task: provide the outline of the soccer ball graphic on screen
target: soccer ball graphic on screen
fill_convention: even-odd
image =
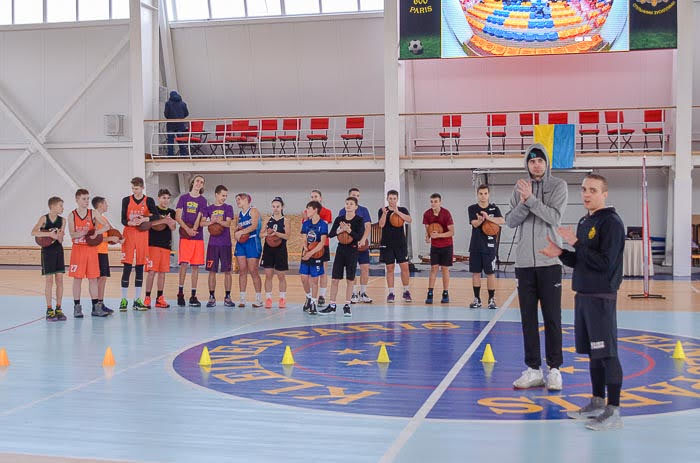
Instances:
[[[422,54],[423,52],[423,46],[421,41],[419,40],[411,40],[408,46],[408,50],[412,53],[416,55]]]

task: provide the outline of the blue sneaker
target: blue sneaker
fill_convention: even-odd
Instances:
[[[444,290],[442,294],[441,303],[443,304],[450,303],[448,291],[446,290]]]
[[[393,292],[391,293],[389,293],[386,300],[387,303],[394,303],[395,301],[395,296]]]

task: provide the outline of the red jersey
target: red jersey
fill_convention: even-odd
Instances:
[[[93,218],[91,209],[88,209],[85,217],[81,218],[78,213],[76,208],[73,212],[73,217],[75,229],[76,232],[84,231],[88,231],[94,228]],[[86,240],[84,236],[77,238],[72,238],[73,245],[86,245]]]
[[[126,213],[127,222],[136,218],[141,217],[148,217],[151,215],[147,205],[148,197],[144,195],[140,203],[136,203],[132,195],[130,195]],[[127,226],[131,228],[139,229],[136,227]]]
[[[446,208],[441,208],[437,216],[436,216],[431,208],[426,211],[423,216],[423,224],[428,225],[432,223],[439,223],[442,227],[444,232],[448,232],[448,226],[454,223],[450,212]],[[433,247],[440,248],[448,247],[453,245],[453,237],[447,238],[439,238],[430,240]]]

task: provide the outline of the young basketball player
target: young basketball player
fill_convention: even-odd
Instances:
[[[355,284],[351,301],[354,305],[359,302],[366,303],[371,303],[372,299],[367,295],[366,290],[369,279],[370,258],[369,249],[362,251],[358,251],[358,261],[360,268],[360,285]],[[365,207],[360,205],[355,213],[362,218],[364,222],[364,233],[362,237],[357,243],[358,247],[362,247],[368,243],[371,233],[371,218],[369,210]],[[359,205],[360,197],[360,192],[359,188],[353,187],[348,192],[348,196],[356,198]],[[340,211],[340,215],[344,216],[344,209]]]
[[[617,292],[622,281],[625,226],[613,207],[607,207],[608,185],[605,177],[595,174],[590,174],[584,179],[581,192],[583,202],[588,214],[580,219],[575,234],[570,227],[557,229],[559,234],[574,250],[563,250],[547,235],[548,246],[539,252],[545,256],[558,259],[564,264],[573,268],[572,288],[575,292],[575,331],[576,353],[589,355],[589,366],[592,385],[592,398],[588,405],[577,411],[568,413],[569,417],[576,419],[589,419],[586,428],[593,430],[621,429],[623,425],[620,415],[620,401],[623,373],[618,355],[616,310]],[[608,396],[607,406],[605,402],[606,387]]]
[[[155,308],[167,308],[171,307],[164,297],[164,287],[166,274],[170,271],[170,255],[172,247],[172,233],[176,227],[176,212],[170,208],[171,194],[168,189],[161,189],[158,193],[158,203],[155,214],[151,219],[151,227],[149,231],[149,246],[146,269],[148,273],[146,281],[146,297],[143,304],[151,308],[151,294],[154,281],[157,276],[157,294]],[[162,231],[154,228],[162,224],[166,225]]]
[[[204,265],[204,250],[203,231],[200,223],[207,209],[207,201],[203,196],[205,180],[201,175],[196,175],[190,183],[190,192],[180,196],[176,208],[176,220],[181,228],[179,247],[179,288],[177,296],[178,306],[182,307],[186,306],[184,295],[184,284],[188,266],[191,266],[191,296],[189,300],[189,307],[202,307],[196,296],[199,266]]]
[[[66,317],[61,309],[63,293],[63,276],[65,272],[64,251],[62,243],[65,232],[65,221],[61,215],[64,209],[63,202],[61,198],[55,196],[48,199],[49,212],[39,218],[32,230],[31,235],[37,237],[48,237],[54,240],[51,245],[41,248],[41,271],[45,279],[46,321],[65,321]],[[55,282],[55,310],[52,302],[52,287]]]
[[[430,202],[431,208],[426,210],[423,216],[423,223],[426,229],[425,242],[431,244],[430,253],[431,269],[429,279],[429,286],[425,304],[433,304],[433,291],[439,269],[442,273],[442,279],[443,289],[441,303],[449,303],[449,270],[452,265],[453,259],[453,245],[454,223],[450,212],[441,206],[441,195],[437,193],[433,193],[430,197]],[[442,228],[443,232],[429,231],[429,226],[434,223],[439,224]]]
[[[309,218],[302,223],[301,233],[304,244],[299,272],[300,272],[302,285],[306,295],[306,301],[302,310],[312,315],[317,315],[317,299],[319,288],[319,281],[320,277],[324,272],[321,258],[312,257],[319,251],[323,250],[328,239],[328,227],[325,221],[321,219],[319,213],[322,207],[320,203],[316,201],[310,201],[306,207],[306,217]]]
[[[131,272],[135,265],[135,292],[132,307],[136,311],[148,310],[141,298],[144,268],[148,249],[148,231],[138,228],[143,223],[149,221],[149,216],[156,213],[155,200],[144,195],[144,179],[135,176],[131,181],[132,194],[122,199],[121,220],[124,229],[123,234],[122,255],[123,271],[121,281],[121,300],[119,308],[123,313],[128,307],[128,289]]]
[[[388,292],[386,303],[395,303],[394,284],[394,272],[396,262],[400,268],[403,287],[403,293],[402,297],[404,302],[412,302],[410,291],[410,276],[409,269],[407,240],[404,225],[396,227],[391,222],[391,216],[395,215],[405,223],[411,223],[412,219],[407,208],[398,206],[399,193],[395,190],[388,190],[387,195],[388,206],[380,209],[378,214],[379,225],[382,229],[382,234],[380,254],[380,261],[386,265],[386,276]]]
[[[352,239],[349,243],[338,243],[332,270],[332,279],[329,305],[318,313],[325,315],[336,312],[336,298],[340,281],[341,281],[345,272],[346,288],[345,303],[343,309],[344,316],[351,317],[351,311],[350,307],[357,265],[357,244],[364,234],[364,220],[356,214],[358,207],[358,200],[353,197],[348,197],[345,202],[344,214],[336,218],[329,233],[329,238],[335,237],[341,233],[348,233]]]
[[[111,314],[113,310],[107,307],[104,303],[104,296],[107,279],[111,276],[109,261],[108,244],[115,244],[119,242],[118,237],[108,237],[107,232],[113,228],[110,221],[105,215],[108,210],[108,204],[105,198],[96,195],[91,201],[95,214],[95,221],[97,232],[103,235],[103,241],[97,247],[98,259],[100,270],[100,276],[98,282],[98,302],[103,303],[103,310]]]
[[[324,250],[324,254],[322,258],[323,273],[320,278],[320,285],[318,301],[319,306],[325,305],[325,298],[328,286],[328,275],[326,271],[326,263],[330,261],[330,257],[329,240],[327,240]],[[333,221],[333,216],[331,210],[323,206],[322,194],[320,190],[316,189],[311,191],[310,197],[310,201],[318,201],[322,206],[319,216],[324,220],[329,228]],[[305,215],[306,211],[305,209],[303,214],[303,220],[308,219]]]
[[[488,309],[497,309],[495,298],[495,285],[496,281],[494,267],[496,256],[496,235],[488,235],[481,229],[486,221],[501,225],[505,223],[500,210],[496,205],[489,202],[489,196],[490,190],[488,185],[480,185],[477,190],[477,196],[478,202],[468,207],[468,216],[472,229],[469,250],[469,269],[472,274],[472,280],[474,299],[469,307],[474,309],[482,307],[480,295],[482,270],[487,277],[488,299]]]
[[[258,308],[263,306],[261,290],[262,290],[262,281],[259,274],[259,262],[262,251],[260,236],[260,231],[262,224],[262,218],[257,208],[251,206],[252,198],[248,193],[238,193],[236,197],[236,204],[239,209],[234,237],[236,241],[235,254],[239,269],[239,280],[240,294],[239,307],[245,307],[246,301],[247,274],[250,274],[255,291],[255,300],[251,307]],[[243,235],[248,235],[248,239],[244,243],[240,242]]]
[[[224,305],[231,308],[235,305],[230,297],[232,284],[232,245],[230,229],[234,216],[233,206],[226,204],[228,189],[223,185],[218,185],[215,189],[215,202],[209,205],[206,212],[207,225],[216,223],[224,227],[223,231],[220,235],[214,236],[210,234],[206,256],[206,268],[209,272],[208,282],[209,294],[209,299],[206,306],[210,308],[216,306],[215,292],[216,286],[216,275],[219,271],[224,273],[224,282],[225,292]]]
[[[100,275],[97,247],[87,245],[86,237],[96,238],[97,233],[95,228],[93,211],[89,209],[89,192],[84,189],[77,189],[75,196],[77,207],[68,218],[68,228],[72,241],[72,248],[70,260],[69,275],[73,279],[74,318],[83,318],[82,306],[80,302],[82,280],[87,278],[89,282],[89,291],[92,301],[92,316],[104,317],[110,314],[103,310],[103,304],[98,302],[98,279]]]
[[[266,293],[265,304],[266,309],[272,308],[272,300],[273,276],[277,276],[279,284],[279,308],[286,308],[286,273],[288,270],[288,256],[287,241],[290,235],[291,227],[289,218],[285,217],[283,212],[284,202],[280,197],[275,197],[272,201],[271,205],[272,209],[272,214],[268,221],[265,229],[260,237],[266,241],[263,247],[262,263],[265,273],[265,289]],[[267,236],[275,236],[281,240],[280,244],[274,247],[269,245],[267,241]]]

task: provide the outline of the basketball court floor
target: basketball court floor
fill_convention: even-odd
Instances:
[[[666,295],[666,300],[629,301],[626,294],[641,292],[641,280],[626,280],[620,292],[618,317],[620,352],[625,377],[622,395],[624,430],[596,433],[565,417],[565,412],[587,403],[590,388],[587,359],[573,352],[573,297],[568,280],[564,282],[564,391],[552,394],[543,389],[515,391],[510,384],[524,370],[515,280],[498,279],[499,310],[465,309],[471,297],[471,280],[453,277],[450,306],[424,304],[426,277],[412,279],[413,304],[385,304],[384,277],[372,277],[368,292],[376,299],[374,304],[353,306],[353,316],[308,316],[300,311],[301,292],[298,276],[289,276],[288,309],[176,308],[115,314],[107,318],[74,320],[70,309],[68,322],[47,323],[43,318],[43,283],[36,270],[0,270],[0,348],[6,349],[11,365],[0,369],[0,462],[126,461],[145,462],[270,462],[293,461],[368,462],[444,462],[459,461],[530,462],[545,457],[549,461],[700,462],[700,281],[652,281],[652,291]],[[118,270],[108,284],[108,306],[118,305]],[[117,366],[104,369],[101,362],[108,346],[113,351]],[[204,345],[210,351],[213,364],[207,368],[197,365]],[[681,341],[687,359],[681,362],[670,357],[677,341]],[[280,365],[285,347],[289,346],[296,362],[292,367]],[[497,363],[481,363],[487,343],[492,349]],[[383,344],[392,362],[375,362]],[[175,294],[175,274],[169,275],[166,294]],[[206,297],[206,279],[200,277],[200,300]],[[64,302],[70,302],[70,280],[66,278]]]

